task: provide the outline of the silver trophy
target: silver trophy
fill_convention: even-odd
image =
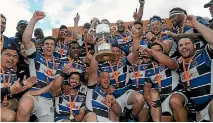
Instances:
[[[101,24],[97,25],[96,29],[93,29],[93,28],[89,30],[89,33],[92,34],[100,40],[100,38],[102,43],[98,42],[95,48],[96,54],[95,58],[96,58],[97,61],[110,61],[114,59],[114,53],[113,53],[111,45],[105,41],[109,38],[109,37],[111,33],[111,29],[117,30],[117,27],[113,26],[114,27],[111,27],[107,24]]]

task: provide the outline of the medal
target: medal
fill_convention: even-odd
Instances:
[[[191,91],[190,82],[190,66],[195,55],[190,59],[187,70],[186,69],[185,63],[185,59],[182,58],[183,64],[182,62],[184,72],[184,76],[187,83],[187,88],[186,89],[187,91]]]
[[[69,101],[70,115],[70,120],[73,120],[74,119],[73,112],[72,110],[75,105],[75,103],[77,99],[78,95],[78,91],[77,91],[76,95],[73,101],[72,102],[71,93],[69,95]]]
[[[113,76],[116,82],[116,86],[118,87],[119,86],[118,81],[119,74],[117,70],[116,72],[113,73]]]
[[[118,80],[119,76],[118,68],[121,61],[120,59],[117,64],[117,68],[115,72],[114,70],[111,62],[109,62],[113,75],[114,78],[116,82],[116,87],[119,87],[119,78]]]
[[[73,120],[74,118],[74,116],[72,115],[70,115],[70,120]]]
[[[64,49],[60,48],[59,53],[60,51],[60,55],[63,55],[64,53]]]
[[[47,68],[46,72],[48,76],[47,75],[47,79],[46,77],[47,81],[49,81],[49,77],[53,75],[54,68],[55,64],[55,60],[53,56],[52,58],[53,64],[52,70],[50,69],[48,63],[48,59],[45,58],[46,62]]]
[[[161,66],[159,66],[159,70],[158,74],[156,74],[156,70],[155,69],[156,69],[154,63],[152,63],[154,70],[155,76],[155,81],[157,81],[158,87],[158,91],[161,92],[162,92],[161,83],[161,79],[160,70]]]
[[[4,69],[1,65],[2,74],[4,82],[4,88],[7,88],[8,87],[11,80],[11,72],[9,72],[8,82],[7,80],[6,82],[5,71],[4,73]],[[7,101],[7,96],[8,95],[4,96],[4,101],[8,102]],[[8,104],[9,106],[9,101]],[[5,103],[5,105],[6,105],[6,104]]]

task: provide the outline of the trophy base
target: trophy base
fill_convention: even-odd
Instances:
[[[101,62],[108,61],[112,61],[114,58],[114,53],[110,50],[102,50],[104,51],[99,51],[95,57],[97,61]]]

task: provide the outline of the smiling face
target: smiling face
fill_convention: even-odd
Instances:
[[[138,32],[138,33],[142,35],[143,31],[143,26],[139,24],[135,24],[134,26],[136,30],[137,28]]]
[[[78,59],[80,54],[80,47],[78,43],[72,43],[74,44],[70,44],[69,50],[69,54],[71,58],[76,59]]]
[[[7,49],[3,51],[1,55],[1,61],[2,67],[6,68],[7,69],[11,69],[15,67],[17,65],[19,57],[18,56],[17,52],[15,50]]]
[[[122,20],[118,20],[116,23],[118,30],[118,32],[124,32],[125,30],[124,22]]]
[[[52,56],[55,50],[55,41],[51,39],[47,39],[44,41],[43,48],[44,56]]]
[[[195,50],[195,46],[189,38],[183,38],[179,40],[178,43],[178,50],[182,57],[186,59],[191,57],[195,54],[196,48]]]
[[[160,33],[162,30],[162,25],[160,21],[155,21],[151,23],[151,32],[155,34],[160,34]]]
[[[110,76],[108,72],[101,72],[99,79],[99,83],[102,89],[108,89],[110,85]]]
[[[64,37],[65,39],[68,32],[68,29],[66,28],[64,28],[60,30],[59,33],[59,37],[63,39]]]
[[[80,75],[78,74],[71,74],[69,81],[70,85],[71,88],[74,89],[75,89],[79,86],[80,82]]]
[[[117,61],[119,60],[121,56],[121,52],[120,48],[116,47],[112,47],[112,50],[114,54],[115,55],[114,60]]]
[[[173,15],[168,18],[171,20],[171,21],[174,27],[175,27],[181,24],[184,18],[184,15],[178,14],[177,15]]]

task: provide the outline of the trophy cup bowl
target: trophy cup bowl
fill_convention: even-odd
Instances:
[[[97,25],[96,29],[91,29],[90,28],[89,33],[94,32],[96,33],[94,35],[98,38],[103,40],[100,42],[104,42],[102,43],[99,42],[96,46],[95,48],[96,54],[96,56],[95,57],[97,61],[102,61],[102,62],[106,61],[110,61],[114,59],[114,53],[113,53],[111,45],[105,41],[109,38],[110,34],[110,26],[107,24],[101,24]],[[115,28],[114,26],[113,28]]]

